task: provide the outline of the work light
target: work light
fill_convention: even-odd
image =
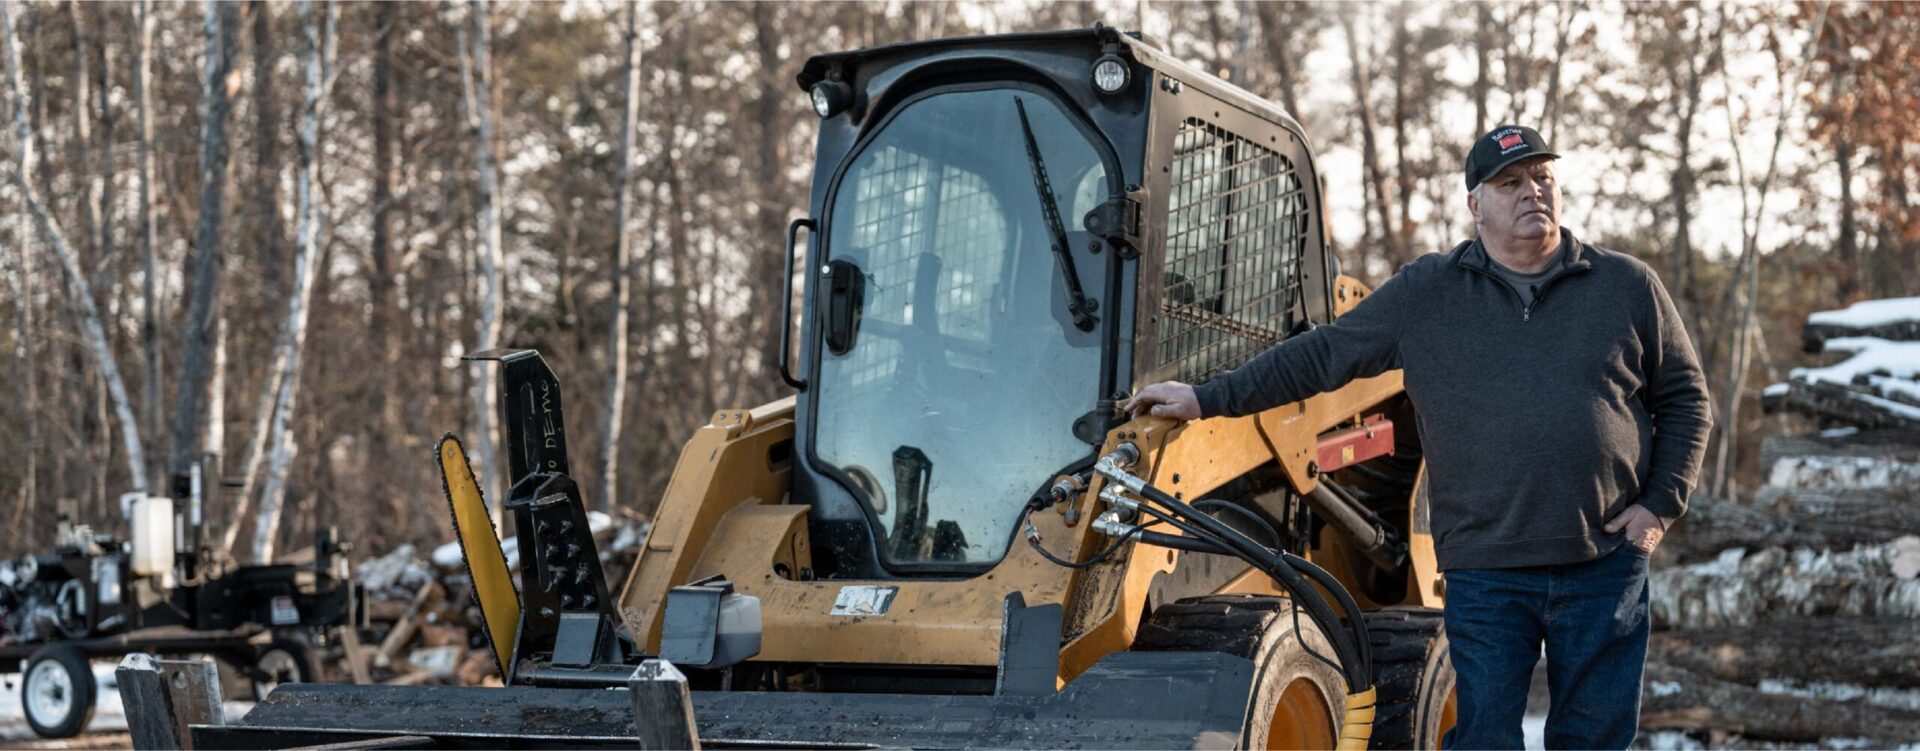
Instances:
[[[824,119],[832,116],[845,109],[852,101],[852,90],[844,83],[836,81],[821,81],[811,88],[811,98],[814,110],[818,116]]]
[[[1129,73],[1127,66],[1118,56],[1109,54],[1097,59],[1092,68],[1092,81],[1097,90],[1104,94],[1115,94],[1124,89],[1128,83]]]

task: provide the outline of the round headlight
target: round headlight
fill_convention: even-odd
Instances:
[[[846,109],[852,102],[852,92],[850,87],[842,82],[829,80],[817,83],[809,90],[814,110],[820,118],[829,118]]]
[[[1104,94],[1116,94],[1127,86],[1130,73],[1125,62],[1113,55],[1106,55],[1097,60],[1092,69],[1092,81],[1096,89]]]
[[[831,102],[825,90],[821,86],[816,86],[811,91],[811,99],[814,110],[819,117],[825,118],[831,115]]]

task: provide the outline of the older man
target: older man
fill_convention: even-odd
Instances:
[[[1153,383],[1122,406],[1130,412],[1184,419],[1252,414],[1396,368],[1403,369],[1428,461],[1432,527],[1446,586],[1445,622],[1458,679],[1458,723],[1445,740],[1447,748],[1518,748],[1530,675],[1544,644],[1551,697],[1545,740],[1550,748],[1625,748],[1635,737],[1648,628],[1647,560],[1668,526],[1683,514],[1702,459],[1710,418],[1702,371],[1673,303],[1654,273],[1639,260],[1579,240],[1560,225],[1561,192],[1549,146],[1532,128],[1504,125],[1475,140],[1466,158],[1465,177],[1477,238],[1409,264],[1346,315],[1279,344],[1238,369],[1196,387],[1176,382]]]

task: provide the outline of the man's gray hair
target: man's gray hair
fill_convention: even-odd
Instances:
[[[1477,200],[1483,200],[1482,191],[1485,183],[1483,182],[1476,185],[1469,190],[1470,195]]]

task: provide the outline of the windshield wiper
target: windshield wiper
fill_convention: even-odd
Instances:
[[[1044,163],[1022,100],[1016,96],[1015,105],[1023,132],[1027,156],[1040,201],[1040,206],[1046,222],[1054,255],[1066,283],[1068,299],[1067,306],[1074,319],[1075,326],[1082,331],[1092,331],[1095,325],[1093,313],[1098,303],[1087,298],[1083,292]]]

